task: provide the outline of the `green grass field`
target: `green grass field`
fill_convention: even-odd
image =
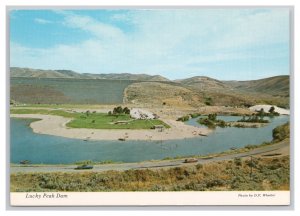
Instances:
[[[94,113],[92,114],[86,115],[82,115],[78,118],[76,118],[67,124],[68,127],[79,128],[84,128],[105,129],[150,129],[155,125],[164,125],[167,129],[169,126],[160,120],[136,120],[129,117],[131,116],[123,114],[116,116],[112,115],[108,115],[104,113]],[[115,124],[118,122],[123,122],[123,124]]]
[[[155,125],[163,125],[167,128],[171,127],[162,121],[157,119],[153,120],[141,120],[137,119],[137,120],[130,118],[130,116],[125,114],[119,115],[109,115],[105,113],[88,113],[90,114],[82,113],[74,113],[68,112],[61,110],[57,110],[35,109],[11,109],[11,114],[37,114],[52,115],[56,115],[69,118],[73,118],[73,120],[66,124],[68,127],[77,128],[105,129],[151,129]],[[122,124],[115,124],[118,122],[124,123]]]

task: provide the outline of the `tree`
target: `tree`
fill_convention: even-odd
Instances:
[[[119,106],[116,108],[117,112],[117,113],[122,114],[123,112],[123,110],[121,106]]]
[[[130,109],[127,107],[126,106],[123,110],[124,113],[126,114],[130,114]]]
[[[117,106],[119,107],[115,107],[113,110],[113,114],[115,115],[118,115],[123,113],[123,110],[121,106]]]
[[[246,118],[245,120],[245,115],[243,115],[242,120],[240,121],[245,122]]]
[[[273,114],[275,110],[274,106],[272,106],[271,108],[270,106],[269,113],[272,113]]]
[[[216,121],[217,114],[209,114],[208,117],[208,119],[212,121]]]
[[[265,115],[264,109],[262,107],[258,114],[261,119],[263,119]]]

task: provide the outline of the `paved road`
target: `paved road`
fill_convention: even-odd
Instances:
[[[145,162],[133,163],[109,164],[98,165],[94,165],[94,168],[91,170],[75,170],[76,165],[15,165],[11,165],[10,169],[11,173],[24,172],[92,172],[101,172],[109,170],[115,170],[119,171],[133,169],[150,169],[167,168],[179,166],[193,165],[197,164],[201,164],[226,160],[232,159],[238,157],[248,157],[252,156],[263,157],[273,157],[277,155],[289,155],[290,151],[289,145],[289,141],[282,141],[282,142],[275,144],[255,149],[249,152],[227,155],[216,157],[209,157],[200,159],[195,163],[184,163],[184,159],[180,159],[164,161]]]

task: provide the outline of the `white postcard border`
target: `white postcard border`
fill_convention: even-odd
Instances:
[[[100,202],[102,200],[94,200],[101,204],[96,205],[109,205],[105,204],[107,200],[106,194],[114,194],[114,203],[116,200],[116,195],[119,201],[119,194],[126,194],[133,193],[134,200],[136,201],[140,198],[140,194],[145,193],[147,196],[153,193],[151,192],[123,192],[117,193],[113,192],[105,193],[97,193],[99,192],[92,193],[78,192],[79,198],[75,198],[79,200],[72,200],[77,196],[73,196],[78,193],[68,193],[60,192],[58,193],[70,195],[68,199],[72,203],[70,206],[76,205],[76,203],[71,201],[79,201],[82,203],[77,206],[81,206],[83,202],[87,202],[87,200],[94,199],[106,199],[105,203],[104,201]],[[187,195],[182,195],[185,193],[196,193],[192,195],[197,199],[199,203],[200,197],[206,192],[152,192],[154,193],[160,193],[157,197],[153,198],[160,203],[155,205],[163,205],[160,199],[161,199],[160,195],[165,193],[169,193],[169,196],[171,196],[171,199],[179,199],[175,198],[175,194],[178,193],[181,195],[181,199],[185,198],[188,199],[190,203],[185,205],[211,205],[203,203],[208,202],[208,199],[207,194],[216,193],[224,193],[220,197],[225,202],[232,199],[231,196],[236,195],[239,193],[248,193],[247,191],[239,191],[241,192],[207,192],[204,197],[201,198],[205,200],[200,204],[191,204],[191,198],[187,198]],[[290,205],[288,204],[283,204],[283,201],[288,201],[285,203],[290,203],[290,191],[271,191],[267,192],[267,191],[260,192],[254,191],[250,191],[249,193],[269,193],[276,194],[276,199],[280,200],[280,205]],[[25,198],[21,198],[27,193],[16,193],[7,191],[8,197],[10,194],[10,200],[12,205],[15,206],[18,202]],[[52,206],[52,203],[47,200],[47,205],[40,204],[35,201],[31,201],[31,205],[25,205],[24,201],[20,206]],[[234,203],[232,204],[220,204],[223,205],[277,205],[275,204],[262,204],[262,201],[259,201],[259,204],[249,204],[251,203],[243,204]],[[58,204],[55,204],[55,206],[69,206],[60,200],[57,200]],[[293,188],[293,178],[292,178],[294,171],[291,167],[291,187],[292,185],[291,191]],[[248,202],[249,200],[248,198],[239,202]],[[212,205],[218,205],[215,199],[213,200],[214,204]],[[271,199],[266,199],[269,203],[273,198]],[[88,197],[92,194],[94,198]],[[54,192],[52,193],[56,194],[59,192]],[[171,205],[181,205],[179,204],[173,204]],[[229,193],[233,193],[230,196]],[[91,207],[91,204],[87,205]],[[117,204],[122,206],[123,204]],[[133,205],[139,205],[138,203]],[[290,4],[289,1],[286,3]],[[127,199],[125,198],[122,196],[123,199]],[[31,192],[27,194],[32,194]],[[129,204],[124,204],[125,206]],[[9,172],[6,173],[9,175]],[[112,205],[118,205],[114,204]]]
[[[290,191],[207,191],[203,192],[36,192],[10,192],[12,206],[93,206],[132,206],[145,205],[149,206],[168,205],[192,206],[195,205],[249,205],[278,205],[282,206],[286,205],[290,205]]]

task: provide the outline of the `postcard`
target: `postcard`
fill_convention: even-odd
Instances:
[[[9,37],[10,115],[10,206],[86,206],[233,205],[290,205],[291,186],[290,159],[291,152],[290,131],[290,105],[290,94],[291,56],[292,7],[257,7],[135,8],[29,8],[9,7],[8,12]]]

